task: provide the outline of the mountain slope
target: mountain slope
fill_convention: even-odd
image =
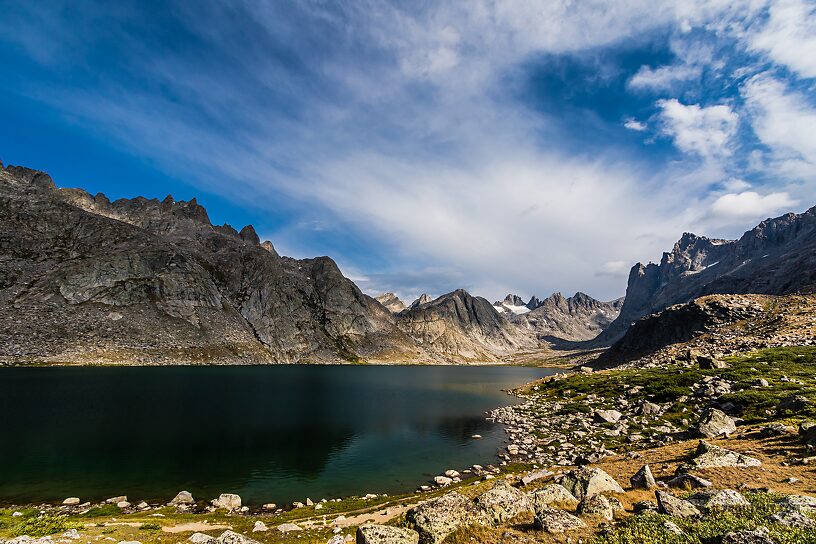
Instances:
[[[298,260],[280,257],[269,243],[261,244],[251,226],[238,232],[228,226],[212,226],[205,210],[195,202],[162,201],[139,198],[111,202],[103,195],[92,196],[78,189],[56,189],[48,174],[13,166],[0,170],[0,361],[37,361],[232,362],[241,361],[264,362],[332,361],[385,354],[398,357],[417,353],[414,342],[398,329],[391,314],[342,275],[333,260],[326,257]]]
[[[386,292],[374,298],[392,313],[397,313],[405,309],[406,307],[402,300],[400,300],[394,293]]]
[[[788,214],[764,221],[735,241],[714,240],[685,233],[671,251],[663,255],[660,264],[636,264],[630,272],[625,300],[619,317],[593,343],[600,345],[609,345],[623,336],[630,325],[643,316],[660,311],[674,304],[685,303],[707,294],[739,294],[750,293],[779,295],[803,292],[813,292],[816,287],[816,207],[801,214]]]
[[[414,305],[397,315],[399,327],[408,335],[415,339],[422,348],[429,353],[451,360],[458,358],[470,361],[494,361],[504,355],[508,355],[520,349],[534,348],[537,344],[529,335],[525,334],[509,323],[505,317],[498,313],[486,299],[472,296],[464,290],[460,289],[424,303]]]

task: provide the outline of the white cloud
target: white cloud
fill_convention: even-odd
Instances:
[[[633,263],[619,260],[605,262],[596,273],[595,276],[609,276],[619,278],[623,278],[627,277]]]
[[[762,195],[753,191],[745,191],[740,193],[731,193],[723,195],[716,199],[711,206],[712,212],[728,219],[743,219],[764,218],[789,210],[798,204],[797,200],[793,200],[787,192],[778,192]]]
[[[704,158],[729,156],[732,151],[730,145],[731,141],[737,130],[739,115],[726,105],[718,105],[703,107],[696,104],[684,105],[676,99],[659,100],[657,104],[662,110],[661,115],[664,124],[663,133],[671,137],[677,148],[687,153],[696,154]]]
[[[749,33],[749,45],[754,50],[764,52],[775,62],[785,65],[807,78],[816,77],[816,5],[802,0],[774,0],[769,7],[767,23],[763,26],[757,25],[760,30]]]
[[[630,130],[641,132],[646,130],[647,128],[646,124],[640,122],[633,118],[629,118],[624,122],[624,127]]]
[[[733,193],[741,192],[747,190],[752,186],[747,182],[741,179],[730,179],[722,184],[724,189],[728,192]]]
[[[748,81],[742,89],[751,117],[752,128],[758,137],[771,151],[769,168],[777,174],[792,178],[811,181],[816,174],[816,109],[803,94],[787,89],[784,83],[767,74],[761,74]]]
[[[661,66],[663,67],[653,68],[646,66],[642,66],[634,76],[629,80],[627,84],[630,88],[635,89],[670,90],[675,82],[682,81],[688,81],[699,77],[702,71],[701,66],[675,65]]]

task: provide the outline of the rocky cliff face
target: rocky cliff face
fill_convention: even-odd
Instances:
[[[375,297],[377,301],[381,303],[388,310],[393,313],[399,313],[407,307],[405,305],[394,293],[388,292]]]
[[[397,315],[400,329],[417,341],[420,346],[429,353],[443,358],[452,360],[459,358],[470,361],[495,361],[503,355],[509,355],[519,350],[534,348],[537,344],[530,335],[524,333],[515,327],[484,298],[472,296],[465,291],[460,289],[428,302],[414,305]]]
[[[239,232],[228,226],[212,226],[205,210],[194,201],[124,199],[111,202],[103,195],[92,196],[79,189],[56,189],[48,175],[15,166],[0,170],[0,361],[237,362],[280,362],[352,360],[359,357],[415,355],[415,343],[397,328],[391,313],[345,278],[329,257],[299,260],[279,256],[270,243],[261,243],[250,225]]]
[[[583,293],[579,292],[567,299],[559,292],[541,300],[534,296],[526,306],[530,311],[510,317],[511,322],[525,330],[532,332],[541,340],[556,344],[565,341],[580,341],[594,338],[609,326],[618,315],[622,304],[622,299],[609,302],[599,301]]]
[[[228,225],[212,225],[205,209],[196,202],[139,198],[111,201],[102,194],[91,195],[80,189],[58,189],[47,174],[20,167],[0,167],[0,363],[52,362],[185,363],[284,362],[377,360],[416,361],[496,360],[497,355],[525,342],[489,305],[460,291],[454,299],[442,297],[433,303],[426,296],[404,315],[393,312],[359,290],[328,257],[298,260],[278,255],[270,241],[262,242],[250,224],[239,231]]]
[[[685,233],[671,251],[663,254],[660,264],[636,264],[630,272],[625,300],[619,317],[596,340],[595,344],[608,345],[621,338],[631,324],[641,317],[661,310],[675,304],[684,303],[708,294],[737,294],[752,293],[778,295],[802,292],[813,292],[816,287],[816,207],[801,214],[788,214],[764,221],[735,241],[714,240]]]

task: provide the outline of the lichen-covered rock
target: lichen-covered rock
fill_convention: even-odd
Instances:
[[[685,473],[681,473],[676,476],[667,482],[667,486],[678,489],[700,489],[709,488],[713,485],[711,481],[702,478],[692,474]]]
[[[800,511],[796,510],[784,510],[770,516],[767,521],[784,525],[795,528],[804,529],[812,529],[816,528],[816,522],[812,518]]]
[[[536,504],[549,505],[553,503],[577,504],[579,501],[572,493],[563,486],[559,484],[550,484],[542,488],[529,493],[528,496],[534,508]]]
[[[586,527],[586,524],[579,518],[562,510],[542,504],[538,504],[535,509],[535,525],[538,529],[543,530],[549,533],[561,533]]]
[[[637,473],[630,478],[630,483],[633,489],[651,489],[656,487],[656,482],[648,464],[642,467]]]
[[[227,530],[220,535],[217,540],[218,544],[259,544],[257,541],[244,535],[234,532],[230,530]]]
[[[409,529],[398,527],[372,524],[359,527],[356,534],[356,544],[418,544],[419,540],[419,534],[415,531]]]
[[[599,517],[610,521],[614,519],[614,510],[608,499],[603,495],[597,494],[586,497],[580,502],[577,508],[577,514]]]
[[[706,491],[696,493],[686,499],[696,506],[706,511],[719,509],[720,510],[747,507],[751,504],[737,491],[730,489]]]
[[[472,501],[466,497],[456,492],[451,492],[426,502],[406,512],[406,521],[420,534],[420,541],[424,544],[436,544],[441,542],[451,533],[460,527],[475,523],[481,523],[485,521],[482,514]]]
[[[727,436],[736,431],[736,426],[734,420],[729,416],[720,410],[711,408],[704,412],[694,429],[698,435],[708,438],[714,438],[720,436]]]
[[[582,467],[571,471],[565,474],[562,478],[559,483],[574,495],[579,500],[591,495],[608,492],[617,493],[623,493],[624,491],[617,481],[601,469],[597,468]]]
[[[734,451],[711,444],[701,440],[691,462],[691,467],[699,469],[726,467],[754,467],[761,466],[761,461]]]
[[[187,540],[193,544],[217,544],[219,540],[214,537],[205,533],[195,532]]]
[[[684,518],[688,517],[699,516],[701,513],[696,506],[689,502],[662,491],[658,490],[655,493],[658,505],[659,512],[670,516]]]
[[[503,524],[513,519],[526,512],[533,510],[526,494],[510,485],[506,480],[498,480],[491,489],[480,495],[476,500],[476,505],[484,512],[485,518],[495,525]]]
[[[230,511],[239,510],[242,505],[241,497],[236,494],[224,493],[212,501],[212,505],[216,508],[222,508]]]
[[[765,527],[760,527],[755,530],[747,530],[727,533],[722,539],[721,544],[776,544],[770,536],[769,530]]]
[[[804,495],[788,495],[779,500],[778,503],[782,508],[801,512],[807,514],[812,513],[816,513],[816,498]]]
[[[187,505],[191,505],[195,503],[194,499],[190,492],[186,491],[181,491],[167,504],[172,506]]]

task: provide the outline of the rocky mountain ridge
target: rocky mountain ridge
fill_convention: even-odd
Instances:
[[[395,294],[391,292],[386,292],[374,298],[383,305],[387,309],[393,313],[398,313],[405,309],[406,309],[406,305]]]
[[[423,332],[418,340],[405,333],[417,330],[417,315],[409,315],[407,324],[401,326],[397,317],[346,278],[331,258],[296,259],[280,256],[269,241],[261,242],[251,225],[237,230],[228,225],[213,226],[205,209],[196,202],[136,198],[111,201],[102,194],[93,196],[80,189],[58,189],[47,174],[19,166],[0,167],[0,362],[106,362],[127,364],[336,361],[360,360],[441,361],[460,360],[459,354],[433,344],[433,336]],[[497,360],[492,348],[503,354],[511,334],[502,331],[509,325],[500,319],[491,326],[477,329],[478,346],[470,346],[471,337],[459,323],[445,328],[444,343],[487,362]]]
[[[742,294],[749,293],[778,295],[813,292],[816,287],[816,206],[801,214],[789,213],[773,219],[767,219],[734,241],[707,238],[688,233],[684,234],[670,252],[665,252],[659,264],[636,264],[630,271],[625,299],[618,318],[595,341],[595,345],[610,345],[623,336],[630,325],[642,317],[676,304],[685,303],[702,296],[712,294]]]

